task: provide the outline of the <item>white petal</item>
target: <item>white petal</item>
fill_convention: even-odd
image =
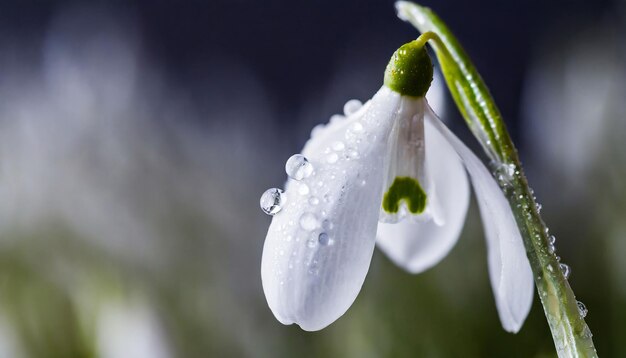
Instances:
[[[285,187],[286,205],[273,219],[264,246],[262,261],[262,281],[268,304],[279,321],[285,324],[297,323],[302,329],[311,331],[322,329],[343,315],[355,299],[363,283],[370,264],[375,242],[375,237],[382,192],[382,168],[386,151],[386,139],[393,123],[400,101],[399,95],[383,87],[366,106],[349,117],[320,129],[306,145],[302,152],[314,167],[314,174],[300,181],[290,180]],[[308,190],[302,190],[304,184]]]
[[[412,273],[419,273],[435,265],[445,257],[456,243],[464,223],[469,203],[469,185],[465,169],[456,152],[447,140],[436,130],[430,122],[425,122],[426,160],[426,166],[431,188],[428,194],[426,211],[435,211],[431,208],[436,205],[441,226],[433,218],[420,222],[405,219],[395,224],[388,224],[380,223],[378,229],[377,245],[383,251],[399,266]]]
[[[490,279],[500,319],[505,330],[515,333],[520,329],[528,314],[532,303],[534,286],[532,273],[523,243],[521,235],[509,204],[500,188],[490,173],[478,157],[455,136],[433,113],[427,116],[427,120],[450,141],[463,161],[470,175],[476,195],[480,210],[487,241]]]

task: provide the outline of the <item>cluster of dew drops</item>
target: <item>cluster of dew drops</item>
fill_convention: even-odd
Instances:
[[[289,178],[296,181],[300,181],[311,176],[314,172],[314,167],[304,155],[298,154],[294,154],[287,161],[285,165],[285,170]],[[270,188],[263,193],[260,199],[260,206],[263,212],[269,215],[273,216],[279,213],[286,204],[288,198],[284,195],[284,191],[278,188]],[[332,151],[327,153],[326,161],[330,164],[337,162],[339,158],[337,152],[345,151],[345,155],[355,160],[358,156],[358,151],[346,147],[344,143],[339,141],[332,144]],[[299,223],[301,228],[307,231],[312,231],[317,227],[318,223],[317,217],[311,213],[303,213],[299,219]],[[326,232],[321,232],[316,238],[307,241],[308,247],[315,247],[318,243],[323,246],[331,245],[333,241]],[[356,112],[362,107],[362,103],[357,100],[349,100],[344,106],[344,114],[348,116]],[[309,194],[309,187],[302,182],[298,188],[299,194],[304,195]],[[326,231],[332,229],[332,223],[328,220],[324,220],[321,224],[321,228]],[[351,129],[352,132],[357,132],[362,131],[362,125],[356,122]],[[308,200],[309,204],[316,205],[319,203],[319,199],[312,195]],[[336,115],[331,118],[331,123],[337,120],[340,115]],[[313,130],[313,137],[319,128]],[[350,136],[351,132],[347,132],[346,136]]]
[[[501,187],[506,191],[511,189],[513,180],[516,175],[520,175],[520,173],[517,169],[514,164],[502,164],[497,167],[494,175]],[[548,251],[550,254],[554,254],[556,250],[556,237],[550,233],[548,228],[546,227],[545,232],[548,238]],[[556,258],[559,263],[559,268],[566,280],[570,277],[572,271],[569,265],[560,262],[560,256],[556,256]],[[586,317],[588,310],[582,301],[577,301],[578,310],[581,317]],[[537,214],[541,212],[542,206],[534,195],[534,191],[530,188],[530,192],[533,197],[533,199],[536,203]],[[553,270],[552,265],[548,265],[547,269],[552,272]]]

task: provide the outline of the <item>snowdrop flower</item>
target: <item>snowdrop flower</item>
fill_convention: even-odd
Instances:
[[[481,210],[487,242],[490,278],[501,322],[507,331],[518,332],[528,313],[532,302],[533,288],[532,273],[512,211],[500,188],[484,165],[433,113],[425,97],[433,76],[432,64],[424,46],[425,40],[421,37],[397,49],[387,67],[382,88],[365,105],[353,100],[345,104],[343,116],[333,116],[328,125],[316,127],[301,153],[292,156],[285,165],[289,178],[284,191],[270,188],[261,198],[261,206],[266,213],[274,215],[264,245],[261,270],[263,286],[269,306],[278,320],[284,324],[297,323],[303,330],[312,331],[323,329],[343,315],[355,299],[365,279],[376,243],[398,265],[413,273],[420,272],[436,264],[451,250],[459,236],[468,207],[469,197],[468,172]]]

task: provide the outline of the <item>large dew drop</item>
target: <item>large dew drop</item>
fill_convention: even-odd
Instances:
[[[260,199],[260,206],[263,211],[267,214],[272,216],[276,214],[281,211],[282,207],[285,203],[286,199],[284,195],[282,190],[277,188],[272,188],[265,191],[262,195]]]
[[[300,154],[295,154],[288,159],[285,165],[285,169],[288,176],[293,179],[297,180],[301,180],[311,175],[313,171],[313,166],[306,157]]]

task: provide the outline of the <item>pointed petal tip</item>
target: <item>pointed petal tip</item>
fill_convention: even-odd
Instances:
[[[377,246],[397,265],[412,274],[424,272],[437,264],[446,257],[453,248],[460,237],[469,205],[470,194],[469,181],[462,163],[454,148],[440,132],[427,120],[425,124],[426,168],[430,176],[429,181],[433,183],[428,194],[430,205],[437,206],[440,217],[437,221],[435,217],[421,221],[415,221],[407,218],[395,224],[379,223],[377,238]],[[427,205],[427,210],[433,209]]]

